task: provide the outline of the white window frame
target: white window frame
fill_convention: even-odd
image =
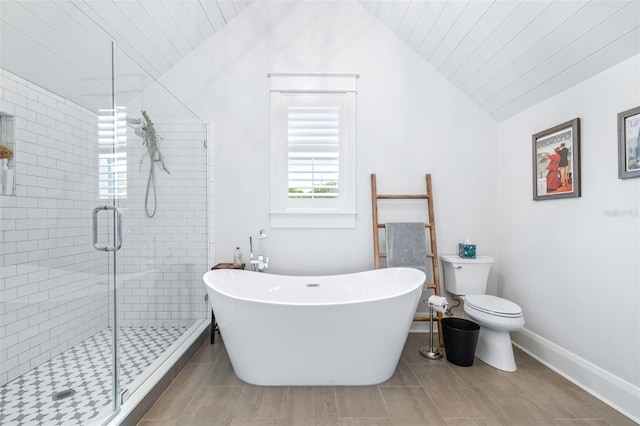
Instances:
[[[271,118],[271,201],[270,222],[272,228],[355,228],[356,216],[355,178],[356,154],[356,86],[357,74],[274,73],[270,74]],[[287,99],[309,96],[328,95],[340,100],[341,109],[339,160],[339,195],[337,200],[294,200],[289,198],[288,189],[288,176]]]

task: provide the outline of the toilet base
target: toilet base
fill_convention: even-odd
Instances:
[[[475,355],[477,358],[491,366],[504,371],[513,372],[517,370],[509,331],[499,331],[485,327],[481,325],[478,338]]]

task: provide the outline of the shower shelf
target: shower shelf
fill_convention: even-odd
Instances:
[[[15,123],[14,116],[8,114],[0,111],[0,143],[8,148],[13,152],[13,156],[8,161],[9,168],[13,173],[12,183],[7,194],[4,193],[2,187],[0,187],[0,195],[5,196],[15,196],[16,181],[15,168],[16,161],[15,132]],[[0,173],[2,173],[1,169]]]

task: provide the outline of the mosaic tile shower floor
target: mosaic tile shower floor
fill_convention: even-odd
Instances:
[[[0,389],[0,424],[4,426],[48,425],[85,425],[111,403],[111,337],[111,329],[107,329],[90,338],[10,382]],[[120,375],[123,389],[129,384],[181,335],[186,331],[188,327],[122,327],[120,331]],[[75,390],[74,394],[58,401],[53,400],[54,394],[71,389]]]

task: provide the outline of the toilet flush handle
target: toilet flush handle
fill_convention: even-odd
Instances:
[[[453,267],[455,268],[454,269],[458,270],[462,269],[462,266],[458,265]]]

